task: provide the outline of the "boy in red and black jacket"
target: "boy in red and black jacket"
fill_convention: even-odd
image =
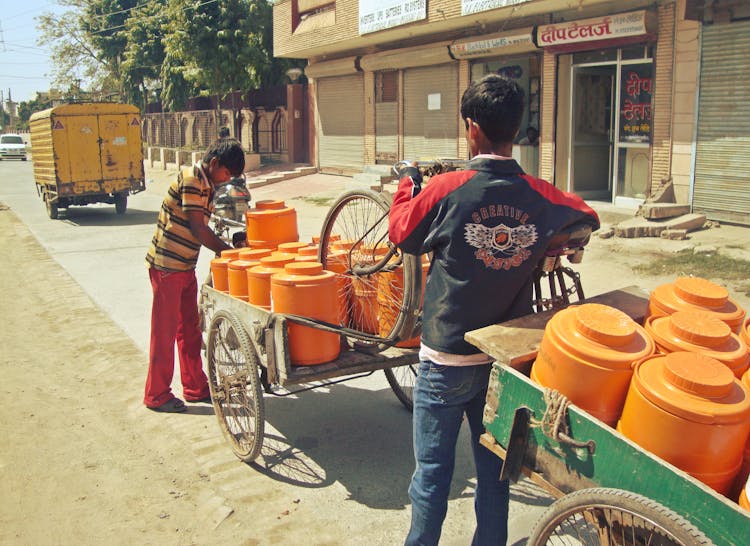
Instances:
[[[568,226],[583,222],[598,230],[599,218],[578,196],[558,190],[548,182],[526,175],[511,155],[513,142],[518,132],[524,107],[524,93],[516,82],[497,75],[488,75],[468,88],[461,99],[461,113],[472,158],[464,171],[455,171],[433,177],[423,189],[417,167],[403,166],[389,217],[389,238],[404,252],[412,254],[433,253],[425,288],[419,368],[414,393],[414,444],[416,468],[409,490],[412,506],[412,522],[406,544],[437,544],[446,512],[459,428],[465,413],[470,426],[477,474],[475,504],[477,523],[473,544],[505,544],[507,539],[508,483],[498,481],[502,461],[479,444],[491,358],[463,339],[466,332],[531,313],[533,274],[553,236]]]

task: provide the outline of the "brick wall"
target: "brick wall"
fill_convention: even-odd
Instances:
[[[674,66],[673,62],[675,30],[675,7],[674,3],[658,5],[658,42],[655,58],[655,76],[653,98],[653,115],[651,173],[651,187],[655,187],[661,180],[670,176],[672,156],[672,118],[673,88],[672,83]],[[646,193],[650,193],[650,187]]]

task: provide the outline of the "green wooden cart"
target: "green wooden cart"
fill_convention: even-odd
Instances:
[[[553,311],[548,311],[470,332],[465,338],[496,359],[491,376],[484,417],[486,432],[480,441],[505,460],[502,477],[516,482],[523,474],[558,498],[545,512],[529,537],[528,545],[553,544],[691,544],[750,545],[750,513],[687,474],[646,451],[583,410],[560,402],[560,398],[531,382],[528,375],[546,324]],[[647,293],[632,287],[585,300],[615,306],[640,322],[647,308]]]

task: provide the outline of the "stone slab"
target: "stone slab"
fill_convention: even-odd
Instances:
[[[649,237],[660,237],[662,232],[668,229],[673,230],[684,229],[688,232],[702,228],[706,221],[706,216],[701,214],[691,213],[667,220],[659,221],[654,221],[639,217],[633,218],[620,223],[614,226],[616,236],[624,238]]]
[[[690,206],[686,205],[670,203],[645,203],[639,207],[638,214],[644,218],[649,219],[656,219],[673,218],[690,213]]]

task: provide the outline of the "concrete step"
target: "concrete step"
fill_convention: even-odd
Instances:
[[[392,166],[388,165],[376,164],[372,164],[370,165],[365,165],[363,168],[363,172],[366,173],[377,174],[383,176],[393,176]]]

